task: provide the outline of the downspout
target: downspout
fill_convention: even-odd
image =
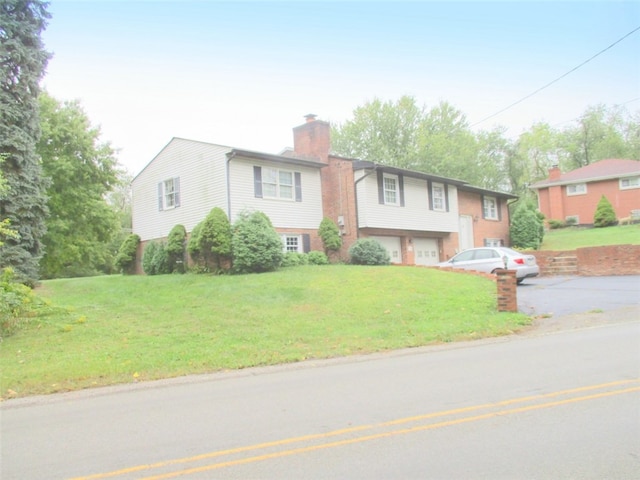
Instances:
[[[358,200],[357,185],[358,183],[377,171],[379,165],[374,165],[370,172],[367,173],[358,179],[354,183],[354,198],[356,218],[356,228],[357,238],[360,238],[359,215],[358,204]]]
[[[227,203],[227,215],[230,222],[231,222],[231,204],[230,181],[230,162],[236,155],[234,151],[227,154],[226,169],[226,185],[227,193],[226,191]]]

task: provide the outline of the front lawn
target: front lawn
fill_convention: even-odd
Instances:
[[[496,286],[491,280],[466,274],[411,267],[367,267],[333,265],[287,268],[274,273],[232,276],[182,275],[148,276],[111,276],[45,281],[37,293],[62,309],[49,309],[48,315],[34,318],[29,325],[3,340],[0,351],[1,396],[7,398],[216,371],[340,356],[508,334],[529,323],[529,318],[521,314],[496,312]]]

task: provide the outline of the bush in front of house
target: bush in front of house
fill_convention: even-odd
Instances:
[[[384,246],[374,239],[364,238],[356,241],[349,249],[350,261],[352,264],[363,265],[388,265],[390,262],[390,257]]]
[[[337,225],[329,217],[324,217],[320,224],[318,232],[321,239],[326,253],[339,250],[342,245],[342,238]]]
[[[253,212],[242,212],[232,227],[232,244],[233,272],[238,273],[258,273],[276,270],[281,265],[283,258],[283,245],[280,237],[274,228],[270,220],[263,212],[257,211]]]
[[[187,236],[185,227],[182,225],[177,225],[172,228],[169,234],[166,247],[166,251],[168,256],[168,265],[169,273],[185,273],[185,267],[186,237]]]
[[[544,217],[538,212],[533,204],[525,202],[519,205],[515,210],[510,228],[510,233],[511,243],[514,248],[525,249],[538,249],[542,243],[544,232]]]
[[[307,255],[307,260],[310,265],[328,265],[329,261],[328,257],[324,252],[318,251],[310,251]]]
[[[618,222],[615,211],[612,205],[606,197],[603,194],[596,208],[594,216],[594,227],[602,227],[613,226],[617,224]]]
[[[154,275],[170,273],[169,264],[169,257],[166,246],[163,242],[152,241],[147,243],[142,259],[142,264],[144,272],[148,275]]]
[[[293,267],[303,265],[309,264],[307,255],[303,253],[295,252],[286,252],[283,256],[281,267]]]
[[[552,219],[548,221],[550,229],[560,229],[565,227],[566,225],[564,221]]]
[[[115,264],[123,274],[131,274],[135,273],[136,254],[138,246],[140,242],[140,237],[136,234],[130,234],[123,242],[116,257]]]

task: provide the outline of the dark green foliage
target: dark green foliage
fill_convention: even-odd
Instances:
[[[337,225],[330,218],[326,217],[321,222],[318,232],[319,235],[322,240],[324,247],[326,253],[330,251],[336,251],[340,249],[342,245],[342,238]]]
[[[560,220],[556,220],[552,219],[548,221],[550,229],[557,229],[564,228],[566,225],[566,223]]]
[[[384,246],[380,244],[376,239],[364,238],[356,241],[349,249],[350,260],[352,264],[367,265],[386,265],[390,263],[390,257]]]
[[[51,182],[47,191],[50,216],[47,221],[47,232],[42,241],[45,247],[45,253],[40,263],[40,272],[44,278],[80,276],[110,271],[113,261],[112,243],[120,231],[120,221],[114,207],[106,202],[107,195],[118,183],[118,174],[115,153],[109,144],[99,142],[100,130],[92,125],[78,102],[59,102],[44,91],[39,98],[42,135],[36,149],[42,159],[43,171]]]
[[[115,260],[116,265],[121,272],[125,274],[131,274],[135,273],[135,269],[137,249],[140,242],[140,237],[136,234],[130,234],[124,241],[121,246]]]
[[[203,227],[204,221],[202,221],[195,226],[192,230],[187,243],[187,250],[193,262],[197,265],[199,269],[205,267],[202,265],[203,261],[200,244],[201,231]]]
[[[316,251],[310,251],[307,255],[307,259],[309,264],[314,265],[326,265],[330,263],[327,256],[324,252]]]
[[[577,218],[575,217],[568,217],[566,221],[566,226],[572,226],[577,224]]]
[[[276,270],[280,266],[283,256],[283,247],[282,240],[273,227],[268,217],[262,212],[249,213],[245,212],[240,214],[233,227],[232,246],[234,271],[238,273],[258,273]]]
[[[283,267],[290,267],[304,265],[306,265],[310,262],[306,254],[297,252],[287,252],[283,255],[283,259],[281,265]]]
[[[603,195],[598,203],[594,217],[594,227],[602,227],[613,226],[617,224],[618,222],[615,211],[612,205],[607,198]]]
[[[209,213],[205,219],[199,232],[198,243],[200,251],[204,257],[206,265],[218,271],[222,269],[231,254],[231,225],[225,212],[220,207],[215,207]]]
[[[169,268],[169,257],[166,246],[163,242],[149,241],[146,246],[142,258],[142,265],[144,272],[148,275],[157,275],[170,273]]]
[[[511,245],[515,248],[526,249],[538,249],[542,243],[544,232],[544,217],[536,210],[534,205],[528,202],[523,202],[518,205],[515,210],[510,228]]]
[[[45,2],[34,0],[3,0],[0,4],[0,154],[6,154],[6,159],[0,166],[11,194],[0,201],[0,219],[7,219],[20,236],[14,238],[8,238],[0,248],[0,267],[13,267],[17,282],[33,285],[39,277],[38,263],[43,253],[42,239],[46,231],[45,220],[47,213],[45,190],[47,185],[43,178],[42,169],[36,151],[36,144],[40,136],[38,109],[39,82],[43,76],[49,55],[44,49],[40,36],[46,25],[46,21],[50,16],[47,11]]]
[[[175,225],[169,234],[167,242],[166,250],[168,257],[168,263],[169,273],[185,273],[185,267],[186,237],[187,236],[185,227],[182,225]]]

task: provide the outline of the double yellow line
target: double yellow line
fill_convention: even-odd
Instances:
[[[117,477],[157,480],[189,475],[237,465],[247,464],[277,458],[401,435],[483,420],[498,416],[510,415],[640,391],[640,379],[631,379],[593,385],[501,401],[403,418],[376,424],[359,426],[318,434],[295,437],[225,450],[211,452],[199,455],[132,467],[114,471],[79,477],[72,480],[93,480]],[[398,429],[393,428],[399,425],[415,423],[442,417],[454,417],[439,422],[422,424]],[[235,456],[239,457],[212,463],[207,461],[214,459]],[[144,477],[136,474],[144,474],[162,470],[166,472]],[[248,456],[241,455],[252,451],[265,453]],[[295,444],[303,445],[296,448],[284,449],[280,448]],[[186,464],[192,464],[190,468],[174,469]],[[486,412],[475,415],[467,415],[482,410]],[[506,408],[519,404],[526,404],[518,407]]]

